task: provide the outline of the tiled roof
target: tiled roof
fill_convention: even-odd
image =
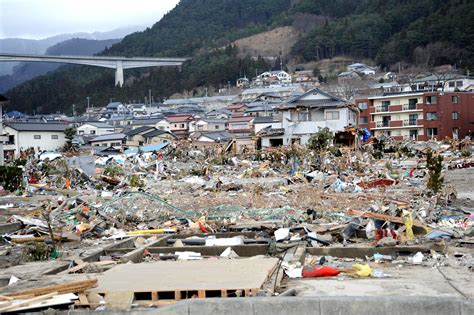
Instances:
[[[69,126],[65,124],[49,123],[8,123],[6,125],[18,131],[55,131],[57,132],[60,131],[62,132]]]

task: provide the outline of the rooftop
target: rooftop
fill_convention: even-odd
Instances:
[[[111,134],[99,136],[89,141],[94,142],[102,141],[117,140],[122,140],[126,138],[126,134],[122,133],[118,133],[114,134]]]
[[[139,134],[144,133],[150,130],[155,129],[155,127],[147,126],[143,126],[136,128],[126,132],[124,133],[128,136],[134,136]]]
[[[50,131],[63,132],[68,126],[67,124],[49,123],[34,123],[28,122],[30,123],[6,123],[6,125],[18,131]]]

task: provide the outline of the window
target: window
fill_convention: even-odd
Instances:
[[[437,128],[427,128],[426,131],[426,133],[429,138],[434,137],[438,135],[437,132]]]
[[[326,118],[324,119],[329,120],[338,120],[340,116],[339,117],[339,112],[337,111],[326,111]]]
[[[203,130],[203,128],[204,130],[203,125],[198,125],[197,128],[197,130]]]
[[[367,124],[368,122],[368,117],[366,116],[361,116],[360,119],[359,123],[362,124]]]
[[[452,112],[452,120],[457,120],[458,118],[458,112]]]
[[[437,112],[428,112],[426,115],[426,120],[431,121],[436,120],[438,119],[437,114]]]
[[[449,87],[455,87],[455,82],[453,81],[451,81],[447,84],[449,84]]]
[[[452,129],[452,135],[453,139],[458,140],[459,138],[459,129],[460,128],[456,127]]]
[[[93,135],[97,134],[96,133],[96,131],[94,130],[90,130],[90,134]]]
[[[427,96],[426,99],[426,103],[429,104],[437,104],[437,96]]]
[[[51,139],[55,140],[59,139],[58,135],[51,135]]]
[[[219,125],[215,125],[215,130],[218,130],[219,129]]]
[[[180,124],[180,128],[185,128],[185,124]]]
[[[177,126],[177,124],[174,124],[175,129]]]
[[[414,129],[413,130],[409,130],[409,135],[411,139],[416,140],[417,140],[418,134],[418,130]]]
[[[381,111],[389,111],[390,101],[382,101]]]
[[[15,144],[15,136],[13,135],[9,135],[8,138],[8,142],[5,144]]]
[[[84,134],[84,130],[79,130],[78,133],[79,135],[83,135]]]
[[[358,104],[358,106],[360,110],[364,110],[368,109],[368,105],[367,102],[362,102]]]
[[[34,135],[34,139],[38,140],[41,139],[41,135]]]
[[[302,111],[304,112],[299,112],[298,115],[298,121],[310,121],[311,119],[311,114],[308,112],[306,111]]]
[[[418,101],[418,99],[416,98],[412,98],[414,99],[409,99],[409,104],[408,109],[410,110],[414,110],[416,109],[416,105]]]
[[[451,97],[452,103],[453,104],[458,104],[458,96],[453,96]]]
[[[462,87],[463,85],[463,81],[456,81],[456,87]]]

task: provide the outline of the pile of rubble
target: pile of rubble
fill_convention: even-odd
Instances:
[[[40,307],[38,301],[49,301],[44,305],[62,307],[73,304],[79,307],[98,309],[114,305],[87,294],[101,279],[99,275],[125,262],[146,263],[181,260],[231,260],[260,255],[279,257],[280,263],[269,276],[271,281],[281,283],[283,274],[289,279],[313,277],[390,277],[384,268],[375,268],[374,264],[433,266],[457,266],[474,272],[474,258],[472,248],[474,241],[474,201],[464,198],[457,198],[459,187],[472,186],[474,159],[469,153],[472,144],[453,142],[400,143],[379,139],[359,149],[331,148],[323,152],[315,152],[300,146],[257,152],[243,156],[228,156],[223,149],[193,150],[186,144],[164,148],[158,152],[132,152],[118,156],[96,157],[85,155],[66,157],[59,154],[39,157],[30,156],[21,164],[22,180],[10,192],[1,187],[0,206],[0,266],[5,269],[0,275],[10,275],[5,285],[0,288],[0,312]],[[58,268],[42,273],[94,278],[85,285],[75,285],[80,279],[68,279],[72,284],[66,288],[44,285],[34,295],[22,287],[32,279],[27,275],[13,274],[18,266],[47,261],[58,263]],[[281,290],[263,285],[253,295],[276,295]],[[466,173],[465,182],[449,179],[453,171]],[[353,255],[351,250],[358,250],[365,254]]]

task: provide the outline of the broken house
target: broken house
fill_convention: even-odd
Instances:
[[[276,147],[295,143],[306,144],[311,136],[323,128],[327,128],[334,133],[342,131],[348,126],[355,126],[358,110],[351,102],[329,94],[317,88],[315,88],[300,96],[280,105],[276,109],[281,115],[282,119],[279,125],[272,123],[258,132],[261,139],[262,148],[271,147]]]

